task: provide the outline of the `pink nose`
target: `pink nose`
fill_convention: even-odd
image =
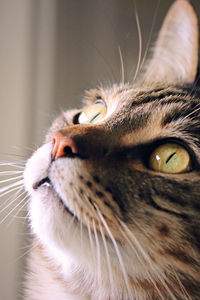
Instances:
[[[78,149],[76,144],[73,139],[68,136],[65,135],[61,132],[56,132],[53,137],[53,141],[54,145],[53,149],[52,154],[53,159],[57,159],[62,157],[67,156],[70,154],[70,156],[74,154],[78,154]]]

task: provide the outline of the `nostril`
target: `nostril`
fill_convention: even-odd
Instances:
[[[76,144],[74,140],[70,137],[65,135],[61,132],[56,132],[53,137],[52,139],[53,145],[52,155],[53,159],[55,159],[66,156],[70,156],[70,157],[74,156],[78,154],[78,149]]]
[[[72,156],[73,154],[73,152],[70,146],[66,146],[64,149],[64,152],[66,156]]]

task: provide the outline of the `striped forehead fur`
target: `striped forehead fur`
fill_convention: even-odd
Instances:
[[[198,101],[199,91],[196,89],[185,87],[166,86],[162,88],[158,86],[154,87],[152,86],[143,88],[139,87],[134,88],[128,85],[114,86],[111,88],[103,89],[98,89],[87,92],[86,98],[84,98],[84,103],[93,103],[97,97],[101,97],[106,102],[108,109],[111,102],[113,107],[115,107],[114,113],[107,122],[110,127],[115,127],[115,119],[119,123],[120,115],[123,120],[124,131],[127,133],[122,138],[122,143],[126,146],[150,141],[154,138],[158,137],[159,138],[171,135],[187,138],[187,132],[191,131],[193,127],[192,124],[198,129],[200,125],[199,122],[199,99]],[[197,129],[193,133],[197,134]],[[126,126],[126,123],[129,127],[129,130]],[[148,129],[144,126],[148,125]]]

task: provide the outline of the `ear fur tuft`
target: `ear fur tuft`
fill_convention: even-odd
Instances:
[[[198,22],[196,14],[190,3],[186,0],[176,0],[170,8],[165,18],[158,37],[152,57],[147,65],[146,70],[143,75],[142,82],[144,84],[160,83],[169,84],[180,84],[193,83],[196,77],[198,62]]]

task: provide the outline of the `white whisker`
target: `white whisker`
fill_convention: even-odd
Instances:
[[[124,85],[125,78],[125,76],[124,63],[122,53],[120,46],[118,48],[119,52],[121,67],[121,81]]]
[[[18,233],[17,234],[17,235],[22,236],[31,236],[32,238],[33,234],[32,232],[20,232]]]
[[[19,186],[14,187],[7,191],[2,194],[0,192],[0,196],[1,198],[8,194],[9,194],[17,190],[22,190],[23,189],[23,185]]]
[[[25,224],[27,223],[23,222],[28,220],[28,214],[24,215],[26,216],[16,215],[10,215],[16,219],[17,219],[24,221],[20,223]],[[23,209],[20,211],[24,211],[22,210],[27,211],[27,209]],[[27,200],[26,205],[28,202]]]
[[[24,202],[25,200],[24,204],[19,208],[14,216],[13,215],[10,221],[9,220],[8,226],[13,222],[16,217],[23,209],[27,204],[28,201],[25,201],[26,200],[29,198],[29,195],[26,195],[23,199]]]
[[[148,263],[152,270],[155,270],[155,267],[153,265],[149,256],[144,250],[141,245],[136,238],[125,224],[118,218],[119,221],[122,226],[126,231],[129,236],[137,246],[138,248],[139,250],[140,248],[141,253],[145,259],[147,263]],[[172,299],[177,300],[177,298],[173,295],[165,281],[164,282],[162,277],[165,277],[164,274],[160,274],[159,270],[157,268],[156,271],[157,276],[161,282],[163,286],[166,290]],[[161,294],[159,295],[162,296],[162,299],[165,299]],[[150,279],[152,280],[151,276]],[[158,288],[157,291],[159,291]],[[166,278],[165,279],[166,281]]]
[[[112,295],[113,287],[113,281],[114,283],[113,277],[111,265],[109,252],[108,249],[105,237],[101,226],[99,222],[98,226],[99,224],[99,227],[101,234],[103,242],[104,248],[105,250],[107,263],[109,275],[111,289],[111,293]]]
[[[0,188],[0,196],[2,196],[1,193],[8,190],[8,189],[21,185],[23,185],[24,181],[22,180],[18,180],[20,181],[15,182],[4,187]]]
[[[83,248],[83,224],[81,220],[79,220],[80,230],[80,238],[81,248]]]
[[[18,170],[14,171],[0,171],[0,176],[12,175],[19,174],[23,174],[23,170],[19,171]]]
[[[118,247],[114,237],[113,236],[107,224],[98,207],[96,207],[98,214],[108,234],[109,235],[114,247],[120,264],[124,279],[129,296],[133,295],[132,294],[131,289],[130,291],[130,286],[126,270],[125,269],[123,261]]]
[[[93,224],[93,228],[95,239],[96,244],[97,260],[97,276],[99,284],[100,284],[101,280],[101,259],[100,248],[99,241],[97,233],[95,223],[93,218],[92,222]]]
[[[90,244],[92,254],[93,258],[94,262],[95,260],[95,253],[93,240],[92,236],[89,222],[85,216],[87,227],[88,233]]]
[[[157,285],[156,281],[152,278],[152,276],[149,272],[146,267],[146,263],[149,262],[149,257],[147,261],[142,259],[135,247],[135,241],[133,244],[122,229],[123,228],[119,227],[123,235],[123,237],[125,237],[127,241],[130,246],[134,251],[136,255],[138,260],[141,264],[142,265],[144,270],[146,270],[145,272],[148,277],[148,280],[152,282],[153,285],[157,291],[161,298],[162,299],[164,300],[164,298],[159,289],[157,286]]]
[[[23,175],[18,175],[20,176],[13,177],[6,179],[0,181],[0,184],[4,183],[18,179],[23,178]]]
[[[24,201],[24,197],[10,212],[1,220],[0,225],[9,217],[7,216],[10,216],[14,210],[18,207],[20,206],[18,205],[22,205],[20,204]]]
[[[6,167],[4,166],[8,167],[8,166],[13,168],[22,169],[24,170],[25,163],[20,163],[6,162],[0,162],[0,166],[2,167]]]
[[[140,67],[142,52],[142,37],[140,23],[139,18],[136,7],[135,5],[135,13],[137,28],[138,34],[139,44],[138,59],[138,60],[135,73],[133,80],[134,83],[136,79],[139,71]]]
[[[193,111],[191,112],[182,119],[182,122],[190,117],[195,113],[200,110],[200,103],[197,108]]]
[[[18,194],[22,189],[21,187],[21,190],[17,191],[17,194],[14,198],[12,196],[8,198],[10,199],[8,200],[12,199],[12,201],[8,201],[10,202],[6,201],[6,202],[1,205],[2,208],[3,205],[8,204],[5,206],[1,209],[0,214],[1,214],[9,207],[19,199],[25,192],[24,190],[21,194]],[[6,203],[9,202],[7,203],[9,204]]]
[[[72,227],[76,217],[75,218],[75,214],[70,221],[67,227],[67,231],[70,231],[71,230],[71,226]],[[74,235],[74,230],[73,233],[71,236],[72,238]]]
[[[146,58],[149,48],[151,40],[154,27],[155,23],[158,10],[160,4],[160,0],[158,0],[154,13],[152,23],[151,28],[146,46],[145,52],[140,66],[139,71],[141,70],[143,66],[146,59]]]
[[[5,198],[5,200],[3,197],[5,194],[4,192],[2,195],[0,194],[1,199],[3,200],[1,206],[0,204],[0,208],[2,207],[11,200],[17,197],[18,197],[19,193],[23,190],[23,186],[19,187],[21,186],[17,186],[17,188],[14,188],[14,192],[12,188],[11,190],[12,192],[10,196]],[[24,190],[22,194],[26,192]],[[6,194],[8,194],[10,193],[6,192]],[[15,191],[16,189],[16,193]]]
[[[31,251],[37,247],[39,243],[37,243],[32,246],[31,244],[30,248],[21,255],[14,261],[15,263],[31,252]]]

